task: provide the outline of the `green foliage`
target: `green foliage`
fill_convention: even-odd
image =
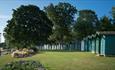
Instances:
[[[100,26],[99,31],[109,31],[113,30],[111,22],[109,18],[105,16],[103,16],[100,20]]]
[[[112,16],[115,21],[115,6],[113,7],[112,8]]]
[[[33,61],[14,61],[16,62],[12,62],[7,64],[3,66],[0,70],[46,70],[39,62]]]
[[[45,43],[48,42],[48,38],[52,31],[52,26],[53,26],[51,21],[47,18],[46,14],[36,6],[32,5],[25,6],[23,5],[21,6],[15,10],[13,9],[12,19],[8,21],[8,25],[7,26],[4,30],[5,34],[4,34],[6,42],[7,45],[13,47],[23,48],[32,47],[37,44],[41,43]]]
[[[90,35],[94,33],[95,33],[95,32],[99,27],[99,22],[97,17],[94,11],[90,10],[82,10],[80,11],[79,12],[79,16],[76,21],[76,24],[74,26],[74,31],[76,34],[78,39],[82,39],[84,37],[88,35]]]
[[[112,8],[112,14],[113,20],[112,18],[113,27],[112,27],[114,31],[115,29],[115,6],[113,7]]]
[[[5,43],[0,43],[0,48],[3,47],[1,48],[6,48],[6,47]]]
[[[71,28],[70,30],[71,26],[71,25],[74,21],[74,16],[77,12],[76,8],[71,5],[72,4],[66,3],[62,3],[60,2],[59,4],[54,6],[53,4],[48,5],[50,6],[45,7],[45,11],[47,14],[47,15],[49,18],[53,23],[54,24],[53,29],[53,33],[50,37],[49,39],[55,42],[66,42],[70,41],[72,36],[71,33]]]

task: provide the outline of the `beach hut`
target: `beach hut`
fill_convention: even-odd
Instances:
[[[88,51],[86,52],[91,51],[92,47],[91,44],[92,40],[91,42],[91,36],[90,36],[83,38],[83,40],[81,42],[81,51]]]
[[[100,54],[100,45],[101,41],[100,43],[100,38],[97,34],[96,39],[96,54]]]
[[[99,31],[101,32],[97,32],[95,33],[99,36],[96,38],[96,46],[97,44],[96,48],[96,52],[97,54],[106,56],[109,55],[115,55],[115,31]]]
[[[87,45],[88,41],[87,36],[85,39],[84,37],[82,41],[81,42],[81,51],[88,51],[88,46]]]

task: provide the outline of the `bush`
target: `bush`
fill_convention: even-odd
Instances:
[[[21,58],[30,56],[36,53],[34,51],[33,49],[29,49],[23,48],[25,49],[17,50],[13,51],[11,55],[13,56],[11,57],[14,57]]]
[[[32,47],[29,49],[32,49],[36,54],[38,51],[38,49],[36,47]]]
[[[31,61],[15,61],[17,62],[12,62],[7,64],[3,66],[0,70],[46,70],[43,66],[43,65],[39,63],[41,62]]]
[[[0,43],[0,47],[2,48],[6,48],[6,47],[5,43]]]

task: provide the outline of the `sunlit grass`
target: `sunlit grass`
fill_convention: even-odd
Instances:
[[[94,56],[96,55],[89,52],[42,52],[40,53],[39,53],[31,57],[23,58],[13,58],[9,55],[7,55],[0,57],[0,66],[4,65],[4,64],[12,61],[23,60],[32,60],[39,61],[49,70],[115,70],[115,57],[102,57]]]

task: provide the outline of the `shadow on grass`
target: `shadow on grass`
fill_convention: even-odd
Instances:
[[[75,50],[41,50],[37,53],[46,52],[81,52],[83,51]]]

